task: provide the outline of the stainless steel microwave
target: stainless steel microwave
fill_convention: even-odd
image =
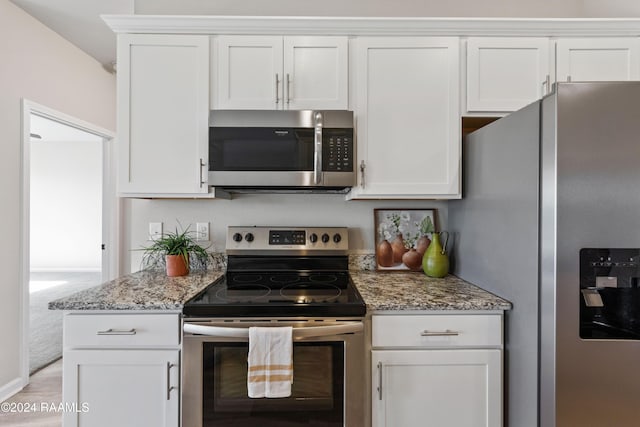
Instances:
[[[354,185],[356,179],[353,116],[353,111],[337,110],[309,110],[287,111],[261,110],[212,110],[209,116],[209,163],[208,180],[210,185],[232,192],[272,191],[299,192],[327,191],[346,192]]]

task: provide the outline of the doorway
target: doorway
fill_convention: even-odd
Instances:
[[[116,238],[113,228],[115,224],[115,192],[112,185],[111,156],[113,136],[110,132],[48,108],[26,101],[23,110],[23,240],[25,247],[23,254],[24,314],[22,364],[25,377],[61,357],[62,353],[62,311],[48,311],[48,302],[97,285],[114,277],[117,267],[113,256]]]

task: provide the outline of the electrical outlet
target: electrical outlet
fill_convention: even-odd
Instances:
[[[196,240],[199,241],[208,241],[210,240],[209,229],[209,225],[208,221],[203,223],[197,223],[196,226]]]
[[[151,240],[156,240],[162,237],[163,233],[163,223],[161,222],[149,222],[149,227],[148,240],[153,241]]]

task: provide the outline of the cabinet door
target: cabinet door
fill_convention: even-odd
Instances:
[[[348,109],[348,37],[284,37],[284,88],[285,108],[298,110],[303,109]]]
[[[281,36],[221,36],[216,38],[217,59],[216,70],[217,92],[215,109],[281,109],[283,102],[283,76],[282,72],[283,62],[283,40]]]
[[[549,72],[549,40],[545,38],[503,38],[479,37],[467,39],[467,112],[507,112],[514,111],[540,98],[544,93]]]
[[[636,80],[640,79],[640,42],[638,38],[592,38],[588,39],[559,39],[556,46],[557,66],[557,81],[617,81]]]
[[[502,401],[501,350],[410,350],[387,351],[372,351],[372,427],[498,427],[502,425]]]
[[[125,35],[118,36],[118,86],[119,190],[122,194],[137,193],[151,195],[164,193],[191,194],[207,193],[206,177],[207,173],[206,163],[208,156],[209,37],[205,36],[163,35]]]
[[[356,41],[356,76],[357,155],[359,168],[358,185],[351,192],[351,198],[458,198],[460,194],[460,144],[459,83],[459,38],[418,37],[372,38],[364,37]]]
[[[179,350],[70,350],[64,352],[63,365],[64,378],[63,385],[63,401],[67,404],[77,405],[77,411],[65,411],[64,416],[64,427],[137,427],[142,426],[175,427],[179,426]]]

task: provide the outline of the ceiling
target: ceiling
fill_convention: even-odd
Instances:
[[[91,56],[95,58],[109,70],[113,68],[116,58],[116,36],[99,16],[103,14],[134,14],[134,0],[9,0],[13,3]]]

